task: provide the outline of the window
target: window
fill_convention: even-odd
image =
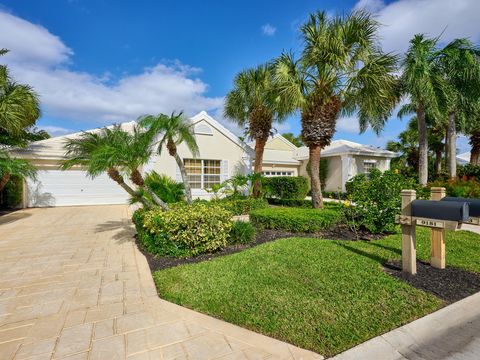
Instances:
[[[365,174],[369,174],[371,170],[377,168],[377,162],[373,160],[365,160],[363,164],[364,168],[364,172]]]
[[[186,170],[188,180],[192,189],[209,189],[215,184],[221,184],[221,160],[211,160],[189,159],[185,159],[184,162]]]
[[[293,171],[265,171],[261,173],[267,177],[284,176],[293,176]]]

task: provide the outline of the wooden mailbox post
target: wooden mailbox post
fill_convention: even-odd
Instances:
[[[402,190],[401,195],[401,213],[400,222],[402,229],[402,270],[412,275],[417,273],[416,266],[416,230],[415,223],[412,223],[411,218],[412,213],[411,204],[416,198],[416,190]]]
[[[445,228],[431,228],[430,243],[430,262],[431,266],[435,268],[444,269],[446,265],[445,256]],[[432,187],[431,192],[430,199],[432,200],[439,201],[446,196],[446,189],[443,187]]]

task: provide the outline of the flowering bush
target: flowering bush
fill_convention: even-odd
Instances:
[[[364,228],[373,233],[387,233],[395,231],[395,215],[400,214],[401,206],[401,190],[406,189],[412,189],[417,191],[417,198],[429,199],[429,190],[419,186],[415,179],[402,175],[398,170],[381,172],[375,169],[370,172],[368,176],[361,174],[354,177],[346,184],[347,196],[347,200],[344,202],[343,211],[349,224],[356,228]]]
[[[468,179],[461,178],[445,181],[436,181],[429,184],[429,186],[434,187],[445,187],[446,189],[447,196],[459,197],[474,198],[480,198],[480,183],[475,177]]]
[[[212,252],[226,247],[232,226],[231,218],[232,214],[221,206],[197,203],[190,205],[176,205],[166,212],[160,209],[142,210],[135,212],[133,219],[136,225],[140,241],[146,249],[153,254],[175,256],[179,257],[196,255],[207,252]]]

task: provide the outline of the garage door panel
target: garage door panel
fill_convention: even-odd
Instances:
[[[128,194],[117,184],[105,174],[103,174],[94,179],[87,177],[84,171],[71,170],[67,171],[53,170],[43,170],[38,172],[37,177],[37,183],[30,180],[27,181],[27,185],[28,207],[62,206],[85,205],[118,204],[124,204],[128,202]]]

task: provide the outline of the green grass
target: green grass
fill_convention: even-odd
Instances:
[[[153,273],[160,297],[214,316],[235,324],[325,355],[330,356],[438,309],[443,305],[442,301],[432,295],[416,289],[384,273],[380,264],[391,259],[400,259],[400,235],[394,235],[380,241],[362,242],[331,241],[308,238],[296,238],[284,239],[269,243],[235,254],[196,264],[181,266]],[[447,237],[447,264],[480,273],[480,236],[467,232],[448,232]],[[429,232],[425,229],[418,229],[417,244],[418,258],[428,260],[429,255]]]

